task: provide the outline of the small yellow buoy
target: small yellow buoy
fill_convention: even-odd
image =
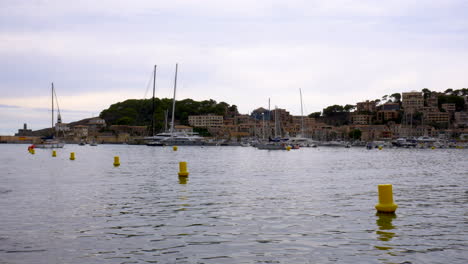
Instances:
[[[75,154],[76,153],[72,152],[70,154],[70,160],[75,160]]]
[[[381,150],[384,148],[381,146],[379,146],[378,149]]]
[[[31,154],[35,154],[35,149],[33,147],[30,151]]]
[[[291,150],[291,146],[288,145],[286,148],[287,151],[290,151]]]
[[[187,170],[187,162],[179,162],[179,174],[178,172],[179,177],[188,177],[189,173]]]
[[[115,156],[114,159],[114,163],[113,164],[115,167],[120,166],[120,161],[119,156]]]
[[[52,153],[52,157],[56,157],[56,150],[53,150]]]
[[[173,151],[177,151],[178,149],[178,147],[177,146],[173,146]]]
[[[398,206],[394,203],[393,198],[392,185],[390,184],[379,184],[378,187],[379,198],[379,202],[375,207],[378,212],[383,213],[394,213],[396,210]]]
[[[432,146],[431,149],[435,149],[435,146]]]

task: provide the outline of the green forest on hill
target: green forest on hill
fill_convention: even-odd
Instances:
[[[105,119],[108,125],[121,125],[144,126],[151,126],[151,118],[153,111],[153,106],[152,99],[130,99],[125,101],[116,103],[112,105],[107,109],[103,110],[100,114],[101,118]],[[214,100],[195,101],[191,99],[183,99],[185,100],[176,101],[175,114],[175,118],[181,125],[188,125],[188,115],[199,115],[210,114],[221,115],[225,117],[233,116],[238,114],[237,106],[222,102],[218,103]],[[168,117],[170,122],[172,110],[172,99],[164,98],[163,99],[155,98],[155,110],[154,114],[155,128],[156,131],[160,131],[164,128],[165,116],[165,111],[169,111]]]

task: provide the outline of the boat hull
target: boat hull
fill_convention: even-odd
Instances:
[[[37,148],[50,149],[59,148],[63,148],[65,144],[63,143],[48,143],[46,144],[38,144],[33,147]]]
[[[259,144],[256,146],[258,149],[267,150],[284,150],[287,148],[283,145],[279,144]]]

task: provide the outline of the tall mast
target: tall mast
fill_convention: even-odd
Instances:
[[[172,110],[172,114],[171,131],[171,136],[173,136],[174,129],[175,115],[175,102],[176,96],[177,78],[178,64],[176,63],[175,73],[174,88],[173,103]]]
[[[51,90],[51,94],[52,98],[51,103],[52,101],[52,108],[51,106],[52,112],[52,116],[51,123],[52,131],[54,128],[54,85],[52,81]]]
[[[269,138],[271,136],[271,132],[270,125],[271,117],[270,102],[270,98],[268,98],[268,120],[267,124],[268,134]]]
[[[274,127],[275,138],[279,137],[278,136],[277,133],[279,132],[277,131],[278,129],[277,114],[278,116],[277,106],[275,106],[275,129]]]
[[[300,90],[300,94],[301,108],[301,136],[304,137],[304,121],[303,110],[302,95],[301,89],[298,90]]]
[[[164,132],[167,132],[168,130],[168,109],[167,109],[164,111],[165,115],[165,123]]]
[[[265,137],[265,113],[262,113],[262,138],[264,141]]]
[[[151,127],[151,132],[153,137],[155,134],[155,126],[154,122],[155,108],[155,92],[156,74],[156,70],[157,66],[155,64],[154,66],[153,83],[153,87],[152,104],[152,110]]]

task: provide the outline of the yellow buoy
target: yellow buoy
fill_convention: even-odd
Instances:
[[[431,149],[435,149],[435,146],[432,146]]]
[[[384,148],[381,146],[379,146],[378,149],[381,150]]]
[[[379,184],[378,187],[379,198],[379,202],[375,207],[378,212],[383,213],[394,213],[396,210],[398,206],[394,203],[393,198],[392,185],[390,184]]]
[[[70,160],[75,160],[75,154],[76,153],[72,152],[70,154]]]
[[[114,158],[114,162],[113,165],[117,167],[118,166],[120,166],[120,161],[119,156],[115,156]]]
[[[53,150],[52,153],[52,157],[56,157],[56,150]]]
[[[178,147],[177,146],[173,146],[173,151],[177,151],[178,149]]]
[[[187,162],[179,162],[179,171],[178,175],[181,177],[188,177],[189,173],[187,170]]]
[[[31,154],[35,154],[35,149],[33,147],[30,151]]]
[[[286,148],[287,151],[290,151],[291,150],[291,146],[288,145]]]

